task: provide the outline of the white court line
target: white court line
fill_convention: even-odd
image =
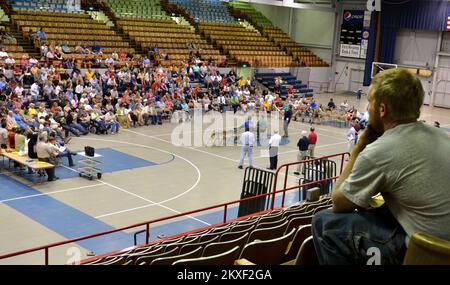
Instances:
[[[96,180],[104,184],[114,188],[118,190],[126,193],[139,198],[148,202],[151,203],[149,206],[157,205],[173,212],[179,214],[182,213],[178,211],[161,204],[161,202],[159,203],[152,201],[136,194],[123,189],[119,187],[113,185],[104,181]],[[211,225],[210,224],[204,221],[194,217],[190,215],[184,215],[189,218],[190,218],[207,225]],[[110,216],[115,213],[110,213],[112,214],[102,215],[95,218]]]
[[[179,214],[180,212],[163,205],[162,204],[178,198],[186,194],[191,191],[197,186],[200,181],[201,177],[201,173],[197,166],[187,159],[178,155],[169,152],[164,150],[149,146],[138,144],[120,141],[114,140],[98,139],[88,138],[77,138],[83,140],[88,140],[105,141],[125,144],[143,147],[146,148],[153,149],[169,154],[173,155],[187,162],[196,169],[198,176],[196,182],[187,190],[183,192],[178,195],[160,202],[156,202],[152,201],[133,193],[127,191],[123,189],[108,183],[106,184],[116,189],[137,197],[141,199],[145,200],[151,204],[144,206],[115,212],[102,215],[95,217],[96,218],[104,217],[131,211],[142,208],[146,207],[155,206],[153,205],[162,207]],[[211,225],[210,224],[189,215],[185,215],[188,217],[203,223],[207,225]],[[107,183],[100,180],[96,180],[102,183]],[[66,167],[74,171],[78,172],[79,171]]]
[[[193,147],[181,146],[181,147],[185,148],[199,152],[207,154],[224,159],[235,162],[239,162],[239,160],[235,160],[230,158],[219,155],[205,151],[194,148]],[[170,141],[166,140],[153,136],[144,134],[129,130],[122,130],[128,132],[129,132],[146,137],[161,141],[167,143],[172,144]]]
[[[0,203],[8,202],[18,200],[24,199],[37,197],[42,196],[52,195],[54,194],[66,192],[78,190],[88,188],[94,187],[102,185],[103,184],[99,183],[97,184],[91,185],[78,187],[70,188],[62,190],[50,191],[52,192],[37,194],[31,195],[18,197],[9,199],[1,200],[0,199]]]
[[[191,147],[181,146],[182,147],[192,150],[207,154],[213,156],[231,161],[237,163],[235,162],[239,162],[239,160],[235,160],[224,156],[219,155],[205,151],[197,149]],[[171,144],[171,142],[163,139],[157,138],[153,136],[148,135],[128,130],[125,131],[129,132],[157,140],[165,142]],[[293,179],[298,179],[299,177],[289,174],[288,173],[288,177],[295,178]],[[285,174],[284,170],[278,173],[281,174]],[[263,169],[263,167],[260,168]]]
[[[136,194],[128,191],[124,189],[106,182],[96,179],[97,182],[100,182],[100,184],[106,185],[135,197],[143,200],[150,203],[152,203],[147,206],[152,206],[157,205],[167,209],[174,212],[178,214],[182,212],[180,212],[175,210],[168,207],[155,202]],[[210,224],[191,216],[187,215],[186,216],[188,217],[198,221],[207,225],[211,225]],[[72,168],[62,165],[62,167],[73,171],[78,173],[78,171]],[[109,216],[114,214],[116,213],[112,213],[110,214],[102,215],[101,217]],[[96,218],[100,217],[101,216],[97,216]]]

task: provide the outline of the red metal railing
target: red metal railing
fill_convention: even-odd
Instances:
[[[306,160],[284,164],[279,167],[278,168],[275,173],[275,177],[274,181],[272,194],[273,196],[271,208],[273,209],[275,201],[275,197],[276,193],[282,192],[282,202],[281,207],[284,207],[284,201],[286,191],[297,189],[322,182],[325,182],[337,179],[343,171],[343,165],[345,156],[350,154],[347,152],[342,153]],[[340,157],[339,175],[333,177],[329,177],[311,182],[292,186],[293,187],[287,187],[287,179],[289,175],[289,166],[296,166],[313,162],[321,160],[334,158],[336,157]],[[282,190],[277,190],[277,185],[279,172],[285,168],[284,175],[284,181]]]
[[[309,183],[301,184],[286,188],[287,184],[288,171],[290,166],[309,163],[320,159],[341,158],[340,169],[339,174],[342,173],[344,158],[349,153],[340,153],[334,155],[326,156],[318,158],[285,164],[280,166],[275,173],[275,177],[273,191],[268,193],[242,199],[220,204],[199,209],[140,223],[121,228],[81,237],[65,241],[50,244],[29,249],[11,253],[0,256],[0,260],[14,257],[40,251],[44,251],[45,265],[49,265],[49,255],[50,249],[64,245],[101,236],[109,235],[118,232],[144,226],[146,227],[145,244],[137,246],[140,247],[161,241],[157,240],[150,242],[150,225],[156,223],[178,218],[184,216],[216,209],[223,207],[224,212],[223,223],[220,223],[197,229],[191,232],[195,232],[214,227],[232,221],[232,220],[227,221],[227,215],[229,206],[240,202],[259,198],[272,195],[272,201],[270,210],[275,210],[275,198],[278,193],[282,193],[281,208],[284,207],[285,193],[292,190],[299,189],[306,186],[322,182],[334,180],[338,178],[338,176],[315,181]],[[278,175],[282,169],[285,169],[284,175],[284,185],[283,189],[277,190]],[[85,262],[96,259],[116,253],[124,251],[124,249],[123,249],[94,257],[83,261]],[[170,239],[187,234],[187,231],[170,237],[164,239]],[[242,219],[246,217],[241,217],[233,220]],[[125,249],[129,250],[130,248]]]

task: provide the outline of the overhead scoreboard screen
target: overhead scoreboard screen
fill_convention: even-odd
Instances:
[[[340,56],[344,57],[348,57],[365,59],[367,51],[369,35],[370,21],[370,12],[362,10],[344,10],[343,17],[340,34]]]

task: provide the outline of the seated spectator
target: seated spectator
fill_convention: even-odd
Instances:
[[[31,133],[30,136],[30,138],[28,142],[28,156],[33,159],[37,159],[38,158],[36,150],[36,147],[38,139],[38,133]]]
[[[68,158],[69,166],[72,167],[74,166],[72,155],[76,155],[76,153],[75,152],[71,152],[66,146],[61,146],[58,142],[55,136],[51,135],[48,138],[49,142],[49,146],[48,146],[52,154],[50,155],[56,158],[66,157]],[[53,162],[59,162],[59,159],[57,159]],[[58,165],[58,163],[54,164]]]
[[[346,167],[334,186],[332,193],[333,209],[322,211],[314,215],[312,222],[314,245],[320,264],[370,264],[374,255],[369,253],[372,248],[377,250],[377,260],[382,264],[402,264],[406,249],[406,242],[415,233],[419,232],[428,234],[450,241],[450,194],[449,190],[450,178],[447,171],[438,171],[450,166],[450,156],[442,154],[450,154],[450,145],[448,136],[437,129],[418,120],[424,97],[424,92],[421,82],[415,75],[404,69],[398,68],[380,72],[373,79],[367,96],[368,102],[369,122],[365,130],[360,136]],[[372,198],[380,194],[381,202]]]
[[[74,53],[79,54],[84,54],[85,52],[85,50],[79,45],[77,45],[74,50]]]
[[[112,61],[117,60],[119,59],[119,54],[118,56],[117,52],[114,51],[111,55],[111,58],[114,60]]]
[[[102,54],[101,46],[94,42],[93,46],[92,47],[92,53],[97,54]]]
[[[33,57],[31,57],[29,61],[30,66],[31,65],[34,65],[39,63],[39,61]]]
[[[114,59],[111,57],[109,57],[105,59],[105,60],[106,65],[110,66],[108,65],[113,65],[114,63]]]
[[[72,49],[68,46],[66,44],[62,44],[64,45],[61,45],[61,49],[64,54],[70,54],[72,53]]]
[[[336,109],[336,106],[333,100],[333,98],[330,98],[330,100],[327,105],[327,109],[325,110],[329,111],[332,111]]]
[[[50,163],[51,159],[51,155],[53,154],[51,147],[48,142],[48,139],[47,132],[43,132],[39,135],[38,139],[39,138],[38,142],[36,145],[36,150],[37,156],[39,161],[43,161],[48,162]],[[54,181],[60,178],[55,176],[55,168],[48,168],[44,170],[47,172],[48,179],[46,180],[50,181]]]
[[[36,34],[37,39],[42,42],[47,40],[46,35],[45,31],[44,33],[42,26]]]
[[[27,55],[24,54],[20,60],[20,67],[22,71],[26,70],[27,66],[28,66],[29,62]]]
[[[344,100],[340,105],[340,111],[342,112],[346,112],[349,108],[349,103],[348,105],[347,100]]]
[[[29,28],[28,33],[28,37],[31,42],[35,42],[34,41],[36,37],[36,32],[35,34],[32,28]]]
[[[109,125],[111,129],[111,134],[115,134],[118,133],[120,127],[120,123],[118,121],[117,117],[114,113],[113,110],[109,110],[105,115],[105,121],[108,127]]]
[[[5,58],[9,57],[8,53],[6,51],[5,47],[2,47],[0,51],[0,58]]]

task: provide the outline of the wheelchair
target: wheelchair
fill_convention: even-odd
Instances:
[[[90,133],[95,134],[107,134],[109,129],[110,129],[110,126],[105,123],[105,126],[107,127],[102,126],[102,124],[98,121],[90,119],[90,125],[89,129]]]

